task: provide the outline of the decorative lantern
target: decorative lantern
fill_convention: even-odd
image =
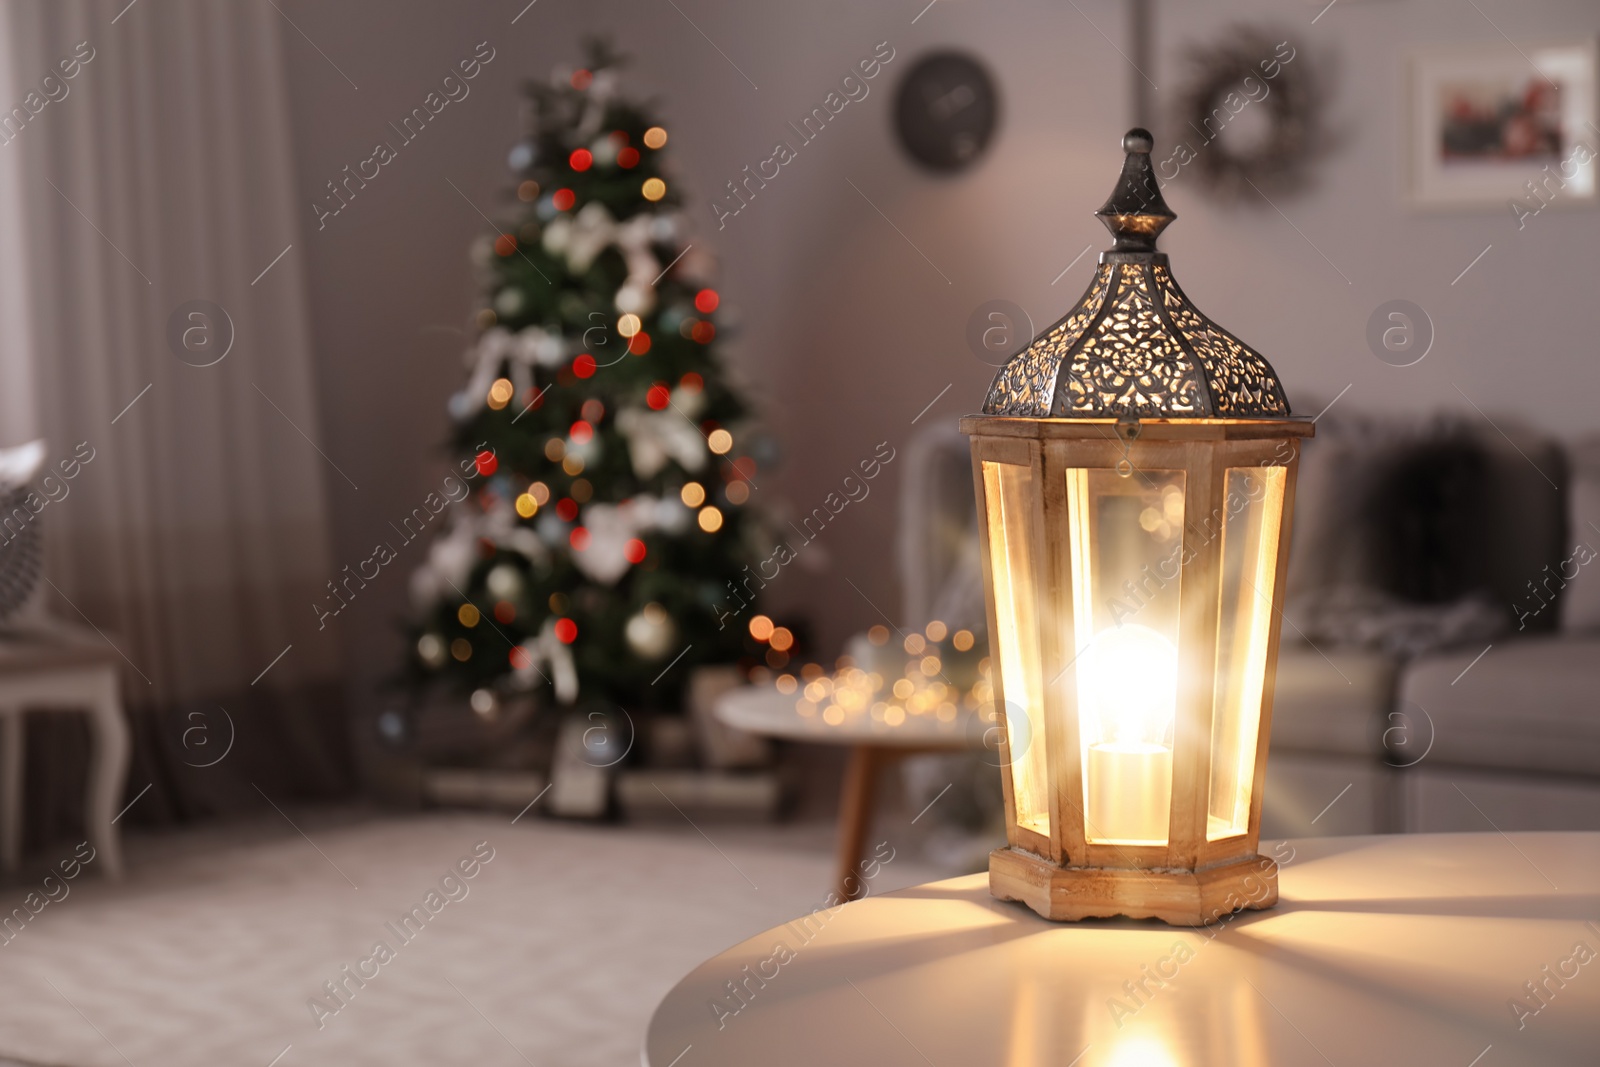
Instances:
[[[1150,133],[1134,128],[1123,138],[1126,159],[1116,191],[1096,214],[1116,238],[1079,304],[999,370],[980,414],[960,421],[971,440],[985,569],[996,707],[1005,709],[1002,752],[1008,845],[990,854],[990,891],[1058,921],[1119,915],[1201,926],[1241,908],[1267,908],[1277,901],[1277,864],[1256,854],[1299,439],[1314,432],[1310,420],[1295,417],[1268,361],[1197,311],[1175,282],[1155,238],[1174,218],[1153,178]]]

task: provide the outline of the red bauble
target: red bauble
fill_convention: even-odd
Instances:
[[[638,150],[630,146],[621,149],[617,154],[616,161],[619,166],[624,169],[631,169],[639,163],[640,157]]]
[[[580,172],[589,170],[593,162],[593,156],[588,148],[577,148],[569,155],[569,164],[573,170]]]
[[[708,288],[699,291],[694,298],[694,305],[701,314],[710,314],[719,306],[720,298],[716,291]]]
[[[575,205],[575,194],[571,189],[562,188],[555,191],[552,195],[552,204],[559,211],[568,211]]]
[[[646,399],[647,405],[650,409],[660,411],[668,407],[670,403],[670,391],[665,383],[658,382],[650,387],[647,392]]]
[[[640,563],[645,559],[647,552],[644,542],[638,539],[630,539],[625,546],[625,558],[634,565]]]
[[[496,240],[494,246],[496,253],[502,257],[508,257],[517,250],[517,239],[512,234],[501,234]]]
[[[641,330],[628,340],[628,349],[629,353],[636,356],[648,353],[651,347],[651,337]]]
[[[485,477],[494,474],[498,467],[498,460],[493,452],[487,450],[477,454],[475,458],[475,464],[479,474]]]
[[[575,641],[578,633],[577,624],[569,618],[561,618],[556,621],[554,628],[555,635],[562,643],[571,644]]]
[[[556,514],[564,521],[573,521],[577,516],[579,508],[577,502],[569,497],[561,499],[556,506]]]
[[[577,444],[585,444],[593,439],[593,426],[586,421],[580,420],[573,423],[569,432],[570,439]]]
[[[590,533],[585,527],[577,526],[569,533],[569,543],[574,551],[585,551],[590,546]]]
[[[573,373],[579,378],[586,379],[592,376],[596,372],[597,364],[594,358],[586,352],[576,357],[572,366]]]

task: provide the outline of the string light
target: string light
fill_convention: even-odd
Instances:
[[[636,314],[629,313],[621,316],[617,322],[618,333],[625,338],[630,338],[640,332],[642,325],[640,318]]]
[[[725,429],[719,428],[712,431],[707,438],[707,445],[713,453],[720,455],[726,454],[731,450],[733,443],[732,435]]]
[[[534,497],[529,493],[522,493],[515,499],[515,508],[519,516],[523,518],[531,518],[536,514],[539,506]]]
[[[697,518],[698,524],[703,531],[713,533],[721,529],[723,522],[722,512],[714,506],[706,506],[699,511]]]
[[[644,132],[642,139],[647,147],[657,150],[661,148],[667,143],[668,135],[664,128],[657,126],[653,126]]]
[[[488,395],[488,406],[495,411],[505,408],[514,394],[514,385],[509,379],[499,378],[491,385]]]
[[[475,606],[469,603],[464,603],[458,607],[457,614],[458,621],[467,628],[474,628],[480,620],[480,612]]]
[[[758,641],[765,642],[772,637],[775,627],[773,622],[767,615],[755,615],[748,624],[748,631],[751,637]]]
[[[660,178],[651,177],[642,184],[641,193],[646,200],[653,202],[660,201],[666,194],[666,183]]]

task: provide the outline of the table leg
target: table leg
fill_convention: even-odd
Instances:
[[[878,772],[883,762],[882,754],[875,746],[859,745],[852,747],[842,789],[839,819],[837,894],[841,901],[853,900],[862,894],[863,884],[859,867],[871,822],[873,802]]]
[[[91,711],[92,753],[86,802],[86,822],[97,860],[109,879],[118,879],[123,874],[119,840],[113,821],[123,794],[129,757],[130,739],[119,696],[116,672],[107,667]]]
[[[23,776],[23,714],[20,708],[0,709],[0,869],[13,872],[20,865],[21,847]]]

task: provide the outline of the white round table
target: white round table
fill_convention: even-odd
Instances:
[[[1260,1067],[1430,1064],[1451,1067],[1543,1066],[1600,1063],[1600,833],[1485,833],[1334,838],[1263,845],[1281,863],[1279,906],[1198,931],[1124,919],[1055,924],[989,896],[984,874],[942,881],[822,910],[751,938],[700,965],[673,988],[651,1018],[644,1054],[645,1067],[847,1064],[1026,1067]]]
[[[913,715],[892,726],[866,715],[849,716],[836,725],[825,722],[820,716],[803,717],[797,709],[797,696],[779,693],[775,687],[746,686],[729,691],[717,700],[713,713],[722,724],[759,735],[790,741],[851,746],[851,755],[842,786],[839,815],[837,893],[840,900],[853,900],[866,883],[858,877],[870,824],[873,799],[881,771],[893,761],[910,755],[983,749],[997,735],[972,712],[959,712],[947,722],[930,715]]]

